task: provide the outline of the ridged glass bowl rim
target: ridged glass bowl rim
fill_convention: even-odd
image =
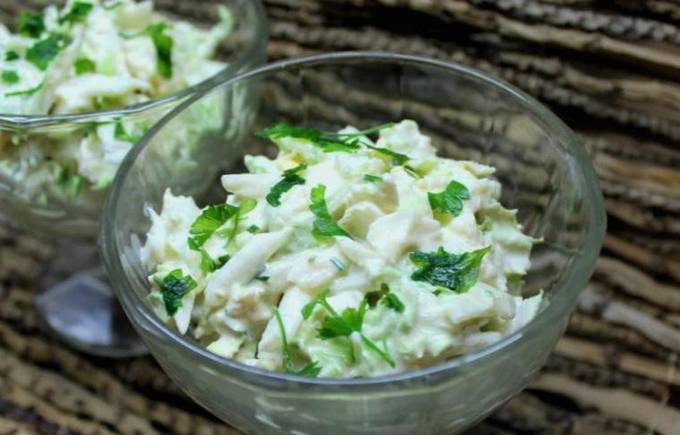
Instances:
[[[509,352],[525,337],[540,334],[544,326],[564,320],[574,306],[579,293],[584,289],[592,272],[603,241],[606,222],[602,196],[597,178],[587,152],[571,130],[541,103],[509,84],[466,66],[424,57],[384,52],[356,51],[306,56],[272,63],[230,79],[198,94],[180,105],[158,122],[146,135],[138,146],[126,156],[116,176],[106,202],[100,240],[100,248],[115,290],[127,314],[138,327],[166,340],[168,346],[190,354],[216,371],[261,388],[277,389],[292,385],[318,391],[333,391],[347,387],[375,390],[388,385],[418,381],[429,384],[469,367],[474,363],[491,358],[500,351]],[[578,178],[576,182],[591,213],[584,245],[566,272],[564,284],[553,295],[549,303],[532,322],[505,338],[479,351],[461,356],[431,367],[394,374],[368,378],[343,379],[327,378],[312,378],[261,369],[219,356],[192,342],[167,326],[148,308],[145,299],[137,294],[125,274],[116,237],[116,224],[119,201],[126,178],[137,158],[162,127],[205,95],[247,80],[286,70],[327,64],[363,61],[434,67],[455,75],[462,75],[480,81],[516,100],[518,104],[540,120],[549,133],[559,137],[576,158]]]
[[[237,52],[236,59],[219,72],[196,84],[163,97],[116,109],[70,114],[48,115],[17,115],[0,113],[0,128],[21,129],[50,126],[58,124],[85,122],[103,117],[117,117],[137,114],[170,103],[180,101],[195,93],[201,93],[221,84],[254,59],[264,54],[267,38],[267,19],[262,0],[248,0],[243,3],[255,12],[255,20],[252,39],[244,49]]]

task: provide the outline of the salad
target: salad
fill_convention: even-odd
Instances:
[[[368,377],[426,367],[489,345],[507,336],[533,319],[541,305],[542,293],[523,299],[521,289],[534,239],[524,234],[514,212],[500,205],[501,184],[493,178],[494,168],[482,164],[437,157],[435,148],[414,121],[406,120],[361,131],[352,127],[330,132],[278,123],[257,134],[274,142],[280,150],[276,158],[248,155],[243,159],[249,173],[227,174],[221,180],[228,194],[226,202],[199,208],[191,197],[177,196],[166,190],[161,211],[150,210],[151,226],[140,254],[152,287],[149,299],[157,315],[182,334],[189,334],[215,354],[261,368],[309,376],[340,377]]]
[[[214,60],[218,45],[232,32],[232,16],[227,8],[219,7],[221,22],[212,28],[202,29],[187,22],[171,19],[155,12],[152,1],[116,0],[70,0],[61,8],[50,6],[41,12],[23,12],[19,15],[15,34],[0,24],[0,115],[61,115],[116,109],[163,97],[198,83],[224,69],[227,64]],[[151,111],[144,115],[100,119],[68,129],[47,129],[39,131],[0,130],[0,176],[10,180],[29,196],[47,186],[60,195],[77,196],[83,188],[102,189],[109,185],[123,157],[161,113]]]

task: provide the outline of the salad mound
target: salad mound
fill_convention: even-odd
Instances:
[[[187,22],[171,19],[156,12],[152,1],[116,0],[69,0],[61,9],[53,5],[40,12],[22,12],[17,19],[17,32],[13,33],[0,23],[0,115],[48,115],[71,114],[116,109],[163,97],[198,83],[222,70],[227,64],[213,59],[218,46],[231,32],[233,18],[227,8],[219,7],[221,23],[209,29],[199,28]],[[146,116],[142,115],[102,119],[86,124],[40,130],[0,132],[0,173],[31,194],[45,185],[52,185],[58,193],[75,197],[84,185],[96,189],[108,186],[125,154],[141,137],[161,113]]]
[[[430,366],[455,356],[478,350],[507,336],[534,318],[541,304],[542,294],[523,299],[520,293],[534,239],[524,234],[514,212],[499,204],[501,185],[493,178],[494,168],[479,163],[441,158],[415,122],[408,120],[360,131],[350,126],[334,133],[279,123],[258,133],[274,142],[280,150],[276,158],[246,155],[244,159],[249,173],[223,175],[222,184],[229,195],[224,203],[199,208],[193,199],[166,191],[161,212],[150,210],[151,226],[140,255],[149,272],[152,289],[149,298],[157,314],[182,334],[189,334],[216,354],[261,368],[309,376],[342,377],[374,376]]]

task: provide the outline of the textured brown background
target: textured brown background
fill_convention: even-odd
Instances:
[[[269,58],[276,59],[319,51],[373,49],[425,55],[469,64],[511,81],[548,104],[579,133],[591,152],[606,198],[610,230],[594,277],[567,331],[542,373],[530,387],[470,433],[475,434],[680,434],[680,375],[677,371],[680,339],[680,0],[329,0],[267,0],[270,28]],[[0,433],[91,434],[128,433],[228,434],[236,432],[214,421],[187,400],[149,358],[120,361],[109,361],[85,357],[55,342],[40,331],[32,304],[35,277],[50,254],[50,245],[0,226]]]

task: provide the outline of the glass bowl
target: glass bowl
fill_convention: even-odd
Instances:
[[[382,53],[361,52],[320,55],[271,64],[227,81],[181,105],[150,130],[142,142],[123,162],[107,201],[100,242],[107,269],[123,307],[150,350],[169,376],[200,404],[231,425],[248,433],[420,434],[457,432],[469,427],[519,391],[540,368],[563,331],[581,290],[586,286],[604,237],[605,219],[601,193],[588,155],[570,130],[541,104],[509,85],[470,68],[420,57]],[[485,349],[425,369],[381,377],[357,379],[308,378],[262,370],[214,355],[162,323],[146,300],[149,289],[146,271],[140,261],[139,248],[150,225],[145,209],[160,209],[163,193],[168,187],[177,195],[190,193],[172,168],[159,163],[155,156],[175,147],[170,134],[191,120],[191,108],[207,99],[229,100],[242,86],[259,85],[260,104],[253,123],[243,123],[238,112],[228,113],[225,119],[229,129],[241,131],[219,149],[207,142],[206,149],[231,172],[243,172],[243,153],[273,155],[277,151],[267,141],[254,137],[254,132],[279,120],[329,130],[351,124],[361,129],[407,117],[418,122],[424,134],[430,135],[441,156],[476,160],[497,167],[497,178],[504,184],[503,203],[519,210],[519,218],[528,233],[544,241],[535,247],[524,292],[527,296],[543,289],[547,300],[537,317],[524,328]],[[208,190],[199,196],[199,204],[211,195]]]
[[[183,101],[196,93],[213,87],[264,62],[267,38],[266,17],[260,0],[203,0],[198,4],[192,0],[156,1],[154,9],[168,17],[191,22],[200,27],[211,27],[220,22],[219,6],[224,6],[230,11],[233,24],[231,32],[217,47],[216,59],[227,63],[226,67],[199,83],[161,98],[114,110],[62,115],[17,115],[0,113],[0,168],[9,168],[0,170],[0,215],[36,234],[55,239],[57,248],[53,258],[39,284],[40,294],[36,299],[37,308],[45,324],[66,342],[82,351],[110,357],[123,357],[147,351],[132,332],[103,278],[104,274],[98,260],[96,242],[100,219],[108,186],[104,183],[98,186],[85,184],[61,170],[36,172],[37,165],[55,165],[39,155],[19,160],[16,151],[37,143],[69,154],[94,136],[91,131],[103,125],[111,129],[118,124],[137,126],[143,131]],[[221,124],[223,102],[210,106],[211,102],[205,100],[192,108],[197,127],[205,131]],[[0,5],[0,19],[7,20],[7,27],[13,30],[20,12],[28,8],[41,9],[56,2],[46,0],[26,1],[3,1]],[[175,152],[177,166],[192,159],[193,148],[185,146]],[[187,183],[197,187],[203,179],[192,171],[177,171],[187,177]],[[240,96],[243,105],[255,100],[243,92]],[[107,170],[115,174],[115,159]]]
[[[172,1],[155,1],[155,9],[160,13],[205,27],[209,27],[220,22],[217,5],[223,5],[231,11],[234,25],[231,33],[219,46],[216,59],[228,63],[223,70],[201,82],[165,97],[118,109],[78,114],[25,116],[0,113],[0,164],[11,161],[12,171],[0,171],[0,213],[29,229],[51,235],[83,237],[92,239],[96,237],[100,216],[107,190],[106,186],[82,186],[68,181],[67,175],[55,170],[54,179],[45,179],[33,169],[32,162],[15,163],[15,153],[3,153],[3,149],[35,142],[66,149],[76,146],[99,125],[121,122],[127,125],[150,126],[182,101],[197,92],[252,68],[264,62],[266,42],[266,17],[260,0],[205,0],[198,5],[190,0]],[[28,9],[25,1],[3,1],[0,7],[0,19],[8,19],[7,26],[12,30],[20,11]],[[38,9],[56,2],[49,1],[31,2],[31,7]]]

